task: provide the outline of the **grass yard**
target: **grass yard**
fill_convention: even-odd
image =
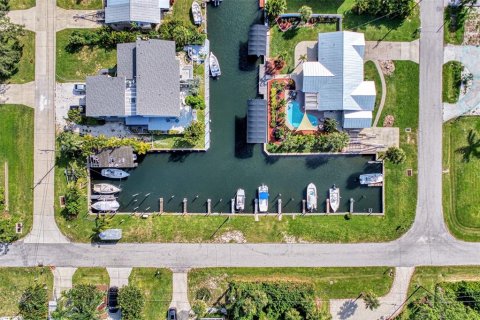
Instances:
[[[11,10],[21,10],[30,8],[35,6],[36,4],[36,0],[9,0],[10,11]]]
[[[197,291],[202,288],[207,288],[211,294],[211,298],[206,302],[210,306],[214,306],[216,301],[222,301],[222,296],[227,289],[229,281],[248,281],[252,282],[269,281],[287,281],[308,283],[313,284],[317,301],[321,301],[322,307],[328,310],[328,303],[329,299],[343,298],[357,298],[362,291],[370,290],[379,296],[385,295],[389,290],[392,284],[394,278],[389,275],[392,268],[386,267],[362,267],[360,268],[215,268],[193,269],[188,273],[189,295],[189,300],[191,305],[196,298]]]
[[[464,30],[465,22],[468,16],[469,12],[469,8],[463,8],[450,6],[446,6],[444,16],[445,21],[444,30],[444,42],[447,44],[461,45],[463,43],[464,35]]]
[[[29,232],[32,225],[33,215],[33,193],[32,189],[33,181],[33,129],[34,109],[20,105],[0,105],[0,170],[2,174],[1,184],[4,185],[4,163],[8,161],[9,185],[9,211],[0,213],[0,225],[6,229],[6,234],[10,237],[16,237],[15,230],[15,225],[18,221],[23,223],[23,232],[20,236],[25,235]]]
[[[21,60],[18,65],[18,70],[13,76],[6,80],[7,83],[17,84],[21,84],[33,81],[35,80],[35,33],[27,30],[25,30],[25,35],[20,38],[20,41],[23,47]]]
[[[145,298],[145,304],[142,315],[144,320],[156,320],[161,318],[165,318],[166,314],[172,298],[172,273],[169,269],[149,268],[133,268],[132,272],[129,278],[129,284],[139,287]]]
[[[480,241],[480,205],[478,202],[476,190],[480,189],[480,159],[478,156],[478,146],[480,135],[480,117],[462,117],[455,120],[448,122],[444,125],[443,138],[443,167],[449,171],[443,175],[443,206],[445,218],[450,231],[455,237],[467,241]],[[470,134],[470,141],[467,140]]]
[[[443,102],[452,103],[456,103],[459,98],[462,78],[462,74],[463,66],[460,62],[456,61],[450,61],[443,65],[443,94],[442,92],[443,98]]]
[[[375,119],[376,114],[378,110],[381,99],[382,93],[381,79],[379,74],[374,63],[375,62],[370,61],[366,61],[364,67],[365,80],[371,81],[375,81],[376,94],[375,107],[373,111],[373,119]]]
[[[32,285],[36,282],[44,284],[48,287],[49,298],[52,298],[53,294],[53,275],[49,268],[0,268],[0,295],[1,299],[0,308],[0,316],[15,316],[19,313],[18,304],[25,289]]]
[[[72,279],[72,284],[75,285],[83,284],[102,285],[109,286],[110,280],[107,270],[105,268],[93,267],[85,267],[83,268],[78,268],[75,272]]]
[[[312,8],[313,13],[338,13],[344,15],[343,24],[343,30],[361,32],[365,34],[365,39],[372,41],[412,41],[419,38],[418,28],[420,27],[419,9],[415,8],[411,16],[402,21],[386,18],[379,19],[366,15],[358,15],[351,12],[355,0],[318,0],[314,1],[304,0],[287,0],[287,12],[297,12],[301,6],[306,5]],[[335,24],[321,24],[314,27],[292,29],[284,33],[280,31],[276,25],[271,28],[271,43],[270,56],[274,57],[279,55],[279,53],[286,50],[288,54],[287,60],[287,67],[282,71],[287,74],[293,70],[294,58],[293,58],[295,46],[302,41],[316,41],[318,32],[328,32],[336,30]]]
[[[116,49],[107,50],[99,47],[83,47],[80,51],[72,53],[68,52],[66,48],[69,37],[73,31],[78,30],[82,32],[90,32],[92,29],[65,29],[57,33],[56,64],[56,77],[57,81],[62,82],[85,81],[85,77],[88,75],[95,75],[101,68],[113,68],[116,64]]]
[[[75,9],[79,10],[94,9],[103,9],[103,1],[101,0],[57,0],[57,6],[66,9]]]

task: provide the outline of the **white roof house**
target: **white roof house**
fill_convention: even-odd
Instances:
[[[105,21],[107,24],[118,23],[129,23],[133,22],[142,23],[150,23],[159,24],[161,21],[161,10],[169,10],[170,5],[169,0],[107,0],[105,10]]]
[[[305,94],[305,110],[330,111],[344,111],[344,128],[363,128],[371,126],[372,112],[374,108],[376,93],[374,81],[364,81],[364,60],[365,42],[363,33],[345,31],[322,33],[318,34],[318,61],[304,63],[302,74],[302,90]]]

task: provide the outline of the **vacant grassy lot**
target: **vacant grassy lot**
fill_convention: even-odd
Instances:
[[[11,77],[5,81],[6,83],[21,84],[33,81],[35,80],[35,33],[27,30],[25,30],[25,35],[20,38],[20,41],[23,47],[21,60],[18,65],[18,71]]]
[[[78,268],[74,274],[72,280],[72,284],[75,285],[83,284],[102,285],[109,286],[110,280],[107,270],[104,268],[93,267],[89,268]]]
[[[0,295],[1,299],[0,308],[0,315],[5,316],[14,316],[18,314],[18,304],[25,289],[37,282],[47,286],[50,298],[52,297],[53,289],[53,275],[49,268],[0,268]]]
[[[134,268],[129,278],[129,284],[139,287],[143,293],[145,300],[145,305],[143,311],[143,320],[156,320],[165,318],[169,306],[172,298],[172,273],[169,269],[151,268]]]
[[[28,233],[32,225],[33,209],[33,126],[34,110],[28,107],[19,105],[0,105],[0,168],[3,178],[4,163],[8,161],[9,185],[9,212],[0,213],[0,225],[4,227],[7,235],[14,237],[15,233],[14,227],[17,222],[22,222],[24,226],[22,236]],[[3,187],[4,181],[2,177],[1,182]]]
[[[456,103],[459,99],[462,76],[461,75],[463,69],[463,65],[457,61],[450,61],[443,65],[443,102],[452,103]]]
[[[73,31],[78,30],[81,32],[91,32],[91,29],[65,29],[57,33],[56,64],[56,77],[58,82],[85,81],[86,75],[95,75],[101,68],[113,68],[116,64],[116,49],[108,50],[94,46],[90,47],[86,46],[76,52],[69,52],[67,48],[68,40]]]
[[[478,202],[477,191],[480,187],[480,157],[479,159],[480,118],[476,117],[463,117],[445,124],[443,133],[444,139],[443,159],[444,167],[449,172],[443,175],[443,205],[445,218],[451,233],[457,238],[468,241],[480,241],[480,205]]]
[[[21,10],[30,8],[35,6],[36,4],[36,0],[9,0],[10,10]]]
[[[85,9],[103,9],[103,1],[101,0],[57,0],[57,6],[66,9],[76,9],[80,10]]]
[[[229,281],[248,281],[252,282],[269,281],[287,281],[308,283],[313,284],[316,297],[322,304],[322,308],[328,308],[328,300],[336,298],[357,298],[362,291],[370,290],[380,296],[385,295],[389,290],[392,284],[393,278],[389,275],[392,269],[388,267],[373,267],[371,268],[216,268],[194,269],[190,271],[188,275],[189,291],[189,300],[191,304],[196,299],[197,291],[202,288],[206,288],[211,292],[211,297],[208,301],[209,306],[214,305],[216,301],[223,300],[222,296],[227,289]]]
[[[376,113],[377,113],[381,98],[382,93],[382,89],[380,76],[376,68],[375,64],[371,61],[366,61],[364,67],[365,80],[373,81],[375,82],[376,94],[375,107],[373,113],[373,119],[375,119]]]
[[[387,18],[378,19],[374,17],[366,15],[358,15],[351,12],[355,0],[319,0],[315,1],[303,0],[289,0],[287,3],[287,12],[297,12],[301,6],[306,5],[312,8],[313,13],[338,13],[344,15],[343,24],[343,30],[354,31],[365,33],[365,39],[373,41],[411,41],[416,39],[420,36],[417,31],[420,25],[419,11],[416,7],[410,16],[403,21]],[[315,41],[319,32],[326,32],[335,31],[335,24],[321,24],[314,27],[302,27],[282,33],[275,24],[271,29],[271,47],[270,56],[274,57],[283,51],[287,51],[288,55],[287,60],[287,67],[282,71],[285,73],[291,72],[293,68],[293,61],[294,49],[297,44],[302,41]]]

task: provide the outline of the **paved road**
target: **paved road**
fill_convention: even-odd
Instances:
[[[104,245],[47,243],[45,233],[56,228],[52,220],[47,224],[46,214],[53,214],[53,199],[50,195],[53,188],[53,176],[47,173],[53,162],[53,152],[40,152],[39,148],[53,148],[53,114],[52,110],[54,73],[53,67],[54,57],[54,29],[52,19],[55,0],[49,0],[41,16],[47,17],[48,25],[43,32],[37,33],[37,55],[43,63],[38,63],[37,76],[37,107],[35,136],[36,140],[35,153],[36,169],[35,182],[42,181],[35,193],[35,208],[34,231],[27,241],[13,244],[8,255],[0,257],[0,266],[30,266],[40,264],[62,266],[92,266],[125,267],[140,266],[179,268],[222,266],[383,266],[452,265],[480,265],[479,244],[459,242],[451,237],[445,227],[442,211],[442,165],[442,124],[441,79],[443,56],[443,0],[423,0],[421,5],[422,29],[420,44],[420,101],[418,197],[417,212],[414,225],[405,236],[393,242],[373,244],[163,244],[132,244]],[[41,172],[46,173],[48,180],[39,180]],[[37,142],[43,136],[45,142]],[[43,73],[44,77],[38,78]]]

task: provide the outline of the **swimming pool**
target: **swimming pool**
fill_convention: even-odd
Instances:
[[[290,101],[287,106],[287,118],[288,122],[295,128],[298,128],[303,118],[304,114],[301,109],[299,103],[296,101]],[[318,118],[313,115],[307,113],[308,118],[311,123],[314,127],[318,125]]]

